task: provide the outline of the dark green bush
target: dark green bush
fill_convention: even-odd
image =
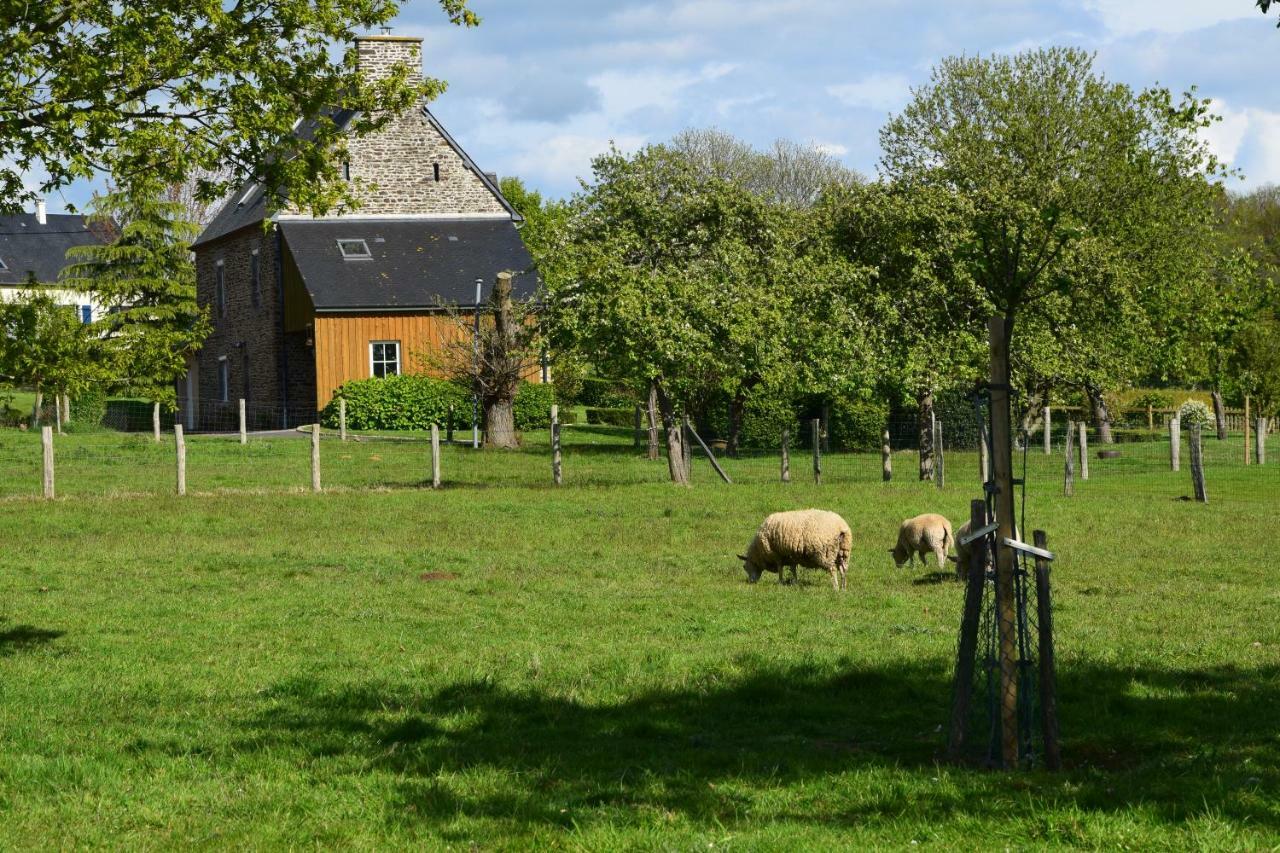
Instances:
[[[634,408],[613,408],[587,407],[586,412],[586,419],[588,424],[605,425],[623,427],[634,427]]]
[[[90,426],[95,427],[101,425],[107,411],[107,397],[105,392],[99,388],[90,388],[82,392],[71,400],[71,423],[80,426]]]
[[[549,384],[522,382],[518,391],[513,406],[514,419],[517,430],[549,429],[551,406],[556,403],[556,395],[554,386]]]
[[[582,405],[593,408],[631,408],[639,401],[638,395],[624,382],[592,376],[582,378],[578,400]]]
[[[774,449],[780,447],[783,430],[790,432],[793,445],[797,442],[800,432],[800,423],[793,401],[770,393],[757,393],[748,397],[744,407],[740,439],[740,446],[744,448],[763,449]]]
[[[432,424],[446,426],[450,405],[455,406],[455,422],[468,421],[471,401],[468,391],[455,383],[422,375],[401,375],[350,381],[341,386],[334,398],[322,411],[322,424],[335,429],[338,425],[338,397],[346,398],[347,426],[355,430],[429,430]]]
[[[837,399],[829,406],[828,439],[831,449],[852,450],[872,450],[880,448],[889,413],[887,404],[873,400]]]

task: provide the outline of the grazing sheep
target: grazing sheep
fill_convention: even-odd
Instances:
[[[790,566],[793,581],[796,577],[796,568],[799,564],[810,568],[827,569],[834,589],[844,589],[852,539],[850,528],[840,515],[824,510],[810,509],[773,513],[765,518],[744,555],[740,555],[750,583],[756,583],[764,571],[778,572],[780,583],[785,583],[785,569]]]
[[[906,519],[901,523],[896,546],[890,550],[899,569],[908,563],[914,564],[915,555],[919,553],[923,565],[926,554],[932,552],[936,557],[939,568],[943,568],[947,562],[949,549],[954,540],[950,521],[941,515],[929,513]]]

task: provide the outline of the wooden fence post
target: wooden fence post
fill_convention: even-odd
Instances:
[[[987,425],[985,421],[980,421],[979,426],[979,465],[981,482],[984,486],[991,478],[989,437]]]
[[[454,407],[451,403],[448,408],[446,427],[446,442],[449,444],[453,444],[454,439],[453,435],[454,413]]]
[[[891,482],[893,474],[892,461],[892,456],[889,430],[887,428],[883,431],[881,452],[882,458],[882,482]]]
[[[311,437],[311,486],[313,492],[321,492],[320,451],[321,427],[318,421],[311,426],[313,426]]]
[[[1075,459],[1073,443],[1074,425],[1072,421],[1068,420],[1067,425],[1064,452],[1064,480],[1063,495],[1071,498],[1074,494],[1074,473]]]
[[[719,463],[715,455],[693,427],[689,426],[688,431],[696,441],[706,455],[711,465],[715,471],[724,482],[732,485],[732,481]]]
[[[1203,503],[1208,502],[1205,486],[1202,449],[1202,425],[1197,421],[1191,425],[1190,448],[1191,469],[1195,501]]]
[[[156,401],[153,405],[152,419],[153,421],[153,440],[158,444],[161,439],[161,431],[160,404]]]
[[[1170,462],[1172,471],[1177,473],[1180,469],[1180,443],[1181,439],[1180,416],[1175,413],[1170,419],[1169,424],[1170,446]]]
[[[344,397],[339,397],[339,422],[340,440],[344,442],[347,441],[347,421],[346,402]],[[433,428],[438,434],[438,426],[433,423]]]
[[[1043,421],[1044,425],[1043,432],[1043,450],[1045,455],[1051,455],[1052,451],[1051,414],[1051,407],[1047,405],[1043,407]]]
[[[686,483],[691,475],[692,465],[692,444],[690,432],[690,425],[688,416],[686,413],[682,418],[680,426],[684,468]]]
[[[1089,476],[1088,440],[1087,433],[1087,421],[1081,420],[1078,427],[1079,431],[1080,479],[1087,482]]]
[[[57,433],[61,436],[63,433],[63,422],[62,415],[61,394],[57,392],[54,396],[55,410],[55,421]]]
[[[1050,579],[1050,561],[1037,554],[1035,564],[1037,610],[1040,704],[1042,732],[1044,741],[1044,757],[1046,769],[1053,771],[1061,769],[1057,706],[1056,665],[1053,630]],[[1042,550],[1047,550],[1047,534],[1042,530],[1034,530],[1033,535],[1034,546]]]
[[[1152,404],[1147,404],[1147,412],[1148,432],[1154,432],[1154,412]]]
[[[1258,418],[1255,431],[1256,453],[1257,465],[1265,465],[1266,461],[1266,440],[1268,432],[1268,418]]]
[[[655,461],[660,459],[658,421],[657,384],[651,381],[649,389],[646,411],[648,435],[647,456],[648,460]]]
[[[55,495],[54,462],[53,433],[51,426],[42,426],[42,449],[43,495],[45,499],[53,499]]]
[[[174,428],[176,455],[176,490],[178,496],[185,496],[187,491],[186,474],[186,448],[183,427],[180,423],[175,423]]]
[[[962,757],[967,730],[972,693],[983,595],[987,569],[989,536],[970,543],[970,566],[957,566],[957,572],[964,572],[966,587],[959,642],[948,747],[948,756],[954,762]],[[982,499],[971,500],[970,531],[978,531],[987,524],[986,504]]]
[[[1244,421],[1243,425],[1244,439],[1244,464],[1247,466],[1251,464],[1251,441],[1250,402],[1250,398],[1247,394],[1244,399]]]
[[[440,449],[440,436],[438,424],[433,423],[431,427],[431,455],[432,489],[439,489],[441,486]]]
[[[820,419],[811,419],[811,430],[813,461],[813,472],[815,484],[821,485],[822,468],[821,470],[821,432]]]
[[[72,421],[70,399],[69,394],[65,393],[61,395],[61,403],[63,407],[63,412],[62,419],[64,424],[68,424]]]
[[[558,417],[558,406],[553,404],[551,408],[551,438],[553,483],[557,486],[562,484],[561,427]]]
[[[638,449],[641,445],[642,421],[642,407],[638,404],[634,407],[633,428],[633,447]]]
[[[238,401],[239,440],[242,445],[247,444],[246,401],[241,397]]]
[[[941,420],[936,420],[934,426],[934,444],[936,457],[935,468],[935,479],[936,485],[939,490],[943,490],[945,486],[945,460],[943,438],[943,424]]]
[[[789,430],[783,429],[781,436],[781,482],[787,483],[791,482],[790,462],[789,453],[789,441],[790,435]]]

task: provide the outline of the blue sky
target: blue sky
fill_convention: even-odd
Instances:
[[[550,196],[568,195],[589,170],[590,158],[614,141],[625,150],[667,139],[685,127],[718,127],[761,147],[781,137],[821,146],[855,169],[873,175],[878,155],[878,131],[887,116],[905,104],[911,87],[927,81],[931,66],[946,55],[1008,53],[1039,46],[1072,45],[1094,51],[1106,76],[1140,87],[1159,83],[1179,91],[1195,84],[1225,118],[1208,136],[1217,153],[1246,173],[1242,188],[1280,181],[1280,87],[1275,86],[1274,65],[1280,54],[1280,30],[1246,0],[848,0],[471,0],[484,23],[473,31],[451,27],[433,0],[413,0],[405,5],[394,33],[423,36],[425,73],[448,80],[451,88],[431,108],[483,169],[520,177]],[[66,193],[75,204],[83,200],[83,187]]]

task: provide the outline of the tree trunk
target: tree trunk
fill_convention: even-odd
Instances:
[[[728,455],[736,457],[739,451],[741,431],[744,417],[746,389],[739,389],[734,395],[730,404],[729,432],[726,450]]]
[[[1087,385],[1085,389],[1091,407],[1094,424],[1098,434],[1099,442],[1107,445],[1114,444],[1114,439],[1111,427],[1111,418],[1101,389],[1093,385]]]
[[[932,388],[925,388],[917,393],[918,414],[919,478],[922,481],[932,481],[934,477],[935,458],[934,447],[934,401]]]
[[[649,460],[656,461],[660,458],[659,443],[657,389],[657,380],[651,380],[649,390],[647,405],[648,433],[648,449],[647,456]]]
[[[483,401],[485,420],[485,447],[500,449],[517,449],[519,444],[514,421],[513,399],[495,399],[487,398]]]
[[[1211,394],[1216,424],[1217,438],[1221,441],[1227,440],[1228,435],[1224,403],[1222,394],[1220,389],[1215,387]]]
[[[678,485],[689,485],[689,472],[687,456],[688,451],[685,446],[682,425],[675,409],[675,403],[665,392],[659,380],[655,380],[653,386],[656,390],[657,399],[666,435],[668,464],[671,481]]]

